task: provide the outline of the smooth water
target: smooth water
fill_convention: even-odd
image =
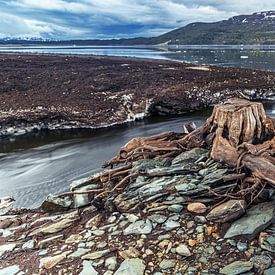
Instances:
[[[211,110],[187,114],[179,117],[161,118],[151,118],[116,127],[94,131],[90,130],[77,130],[65,131],[43,132],[15,138],[0,144],[0,152],[2,152],[2,158],[0,158],[0,197],[8,195],[14,196],[16,200],[16,206],[21,207],[37,207],[49,193],[57,194],[68,190],[70,183],[74,180],[82,178],[90,175],[101,170],[102,163],[107,160],[113,157],[121,146],[134,137],[154,135],[164,131],[172,131],[181,132],[183,123],[194,121],[199,127],[210,114]],[[275,104],[268,104],[266,108],[268,115],[275,116]]]
[[[170,46],[156,47],[158,46],[134,47],[108,46],[26,46],[0,46],[0,53],[8,53],[17,52],[28,53],[51,54],[82,55],[97,55],[118,56],[170,60],[201,64],[207,64],[228,67],[237,67],[275,71],[275,45],[271,46],[221,46],[215,45],[210,46]]]

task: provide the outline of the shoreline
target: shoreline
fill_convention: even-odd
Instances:
[[[0,80],[3,84],[0,93],[0,138],[15,134],[23,134],[34,130],[45,129],[102,128],[125,123],[153,115],[176,115],[199,110],[212,106],[220,101],[234,96],[252,100],[264,100],[271,101],[275,100],[275,73],[248,69],[226,68],[203,65],[195,65],[176,61],[132,58],[128,57],[87,56],[44,54],[19,54],[0,54],[0,63],[3,68]]]

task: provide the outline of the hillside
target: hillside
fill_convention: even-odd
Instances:
[[[88,39],[84,40],[56,41],[44,41],[40,39],[11,39],[9,38],[0,40],[0,44],[24,44],[69,45],[75,44],[76,45],[145,45],[167,44],[196,45],[207,45],[216,44],[220,45],[224,44],[229,45],[241,45],[239,44],[251,45],[255,44],[260,45],[275,45],[275,11],[266,11],[264,12],[259,12],[248,15],[241,15],[230,18],[227,20],[209,23],[198,22],[192,23],[159,36],[150,38],[139,37],[135,38],[125,39],[95,40]]]

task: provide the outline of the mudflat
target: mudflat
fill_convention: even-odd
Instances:
[[[49,55],[9,54],[0,54],[0,117],[1,135],[12,133],[21,127],[37,128],[92,127],[101,127],[133,120],[152,114],[178,114],[204,108],[232,96],[260,100],[271,100],[275,98],[275,73],[253,70],[194,65],[170,61],[114,57]]]

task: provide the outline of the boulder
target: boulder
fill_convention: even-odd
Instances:
[[[266,202],[254,206],[248,210],[245,216],[238,220],[232,223],[232,224],[226,233],[224,238],[230,238],[240,236],[244,237],[248,239],[252,239],[258,234],[271,224],[274,217],[275,210],[274,206],[274,202]]]
[[[245,213],[246,208],[247,206],[245,201],[243,200],[230,200],[226,202],[221,204],[210,211],[210,213],[206,216],[207,220],[219,222],[226,222],[235,220]]]

